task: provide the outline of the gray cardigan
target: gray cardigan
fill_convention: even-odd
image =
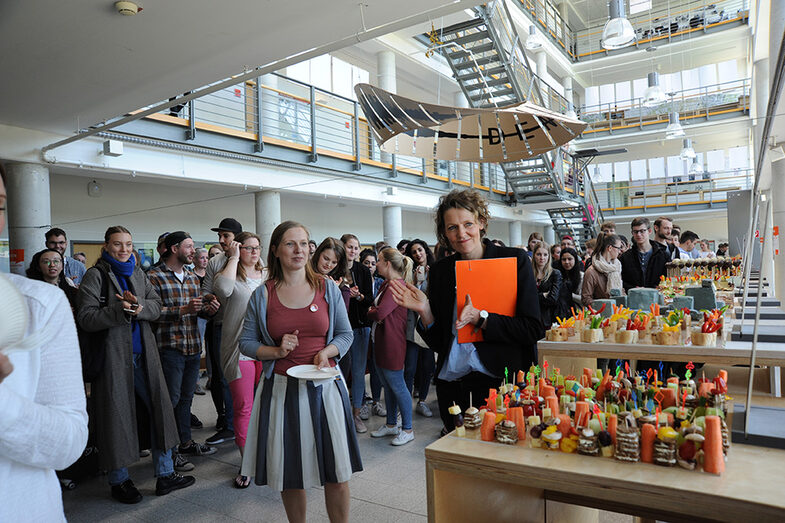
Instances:
[[[276,346],[267,329],[267,312],[268,296],[266,286],[262,284],[253,292],[249,301],[244,322],[239,338],[239,347],[241,353],[254,359],[259,346]],[[339,354],[336,361],[345,355],[354,339],[345,303],[339,288],[332,280],[325,280],[326,289],[325,298],[328,305],[329,324],[325,346],[332,344],[338,348]],[[265,379],[272,376],[275,360],[267,360],[263,362]]]

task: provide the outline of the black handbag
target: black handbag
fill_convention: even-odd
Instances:
[[[107,329],[93,332],[89,332],[77,325],[77,331],[81,353],[83,378],[86,383],[91,383],[102,373],[106,357],[105,346],[105,342],[107,334]],[[107,273],[101,269],[97,268],[101,276],[101,293],[99,297],[99,307],[105,306],[108,300],[109,286],[109,278]]]

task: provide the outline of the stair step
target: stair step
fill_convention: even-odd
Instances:
[[[444,28],[438,31],[438,36],[443,39],[445,37],[449,35],[455,34],[459,32],[470,30],[481,26],[485,26],[485,21],[481,18],[476,18],[469,20],[452,25]],[[424,36],[428,36],[427,32]]]
[[[484,82],[480,81],[476,83],[470,84],[464,84],[464,88],[468,91],[476,91],[488,87],[492,87],[506,85],[511,83],[509,78],[506,75],[502,77],[494,79],[494,78],[489,79]]]
[[[487,68],[479,72],[473,72],[469,74],[460,75],[454,78],[460,83],[474,80],[479,79],[483,76],[487,77],[491,75],[501,74],[506,72],[504,66],[497,66],[495,67]]]
[[[458,70],[474,67],[475,65],[482,66],[492,64],[500,64],[502,63],[498,54],[496,54],[491,56],[487,56],[473,60],[468,59],[457,63],[452,62],[452,67]],[[467,59],[469,54],[464,53]],[[448,57],[449,58],[455,58],[453,57]]]
[[[470,52],[476,56],[476,55],[490,51],[495,51],[495,45],[491,42],[475,46],[474,46],[466,50],[461,50],[453,52],[446,52],[448,59],[453,60],[459,58],[464,58],[470,56]]]
[[[476,101],[480,101],[485,99],[494,98],[499,98],[515,94],[512,88],[502,88],[504,89],[492,90],[491,93],[491,97],[482,95],[484,94],[471,95],[469,100]]]
[[[462,45],[483,40],[490,40],[490,36],[487,30],[482,30],[462,36],[446,40],[442,38],[443,43],[454,43]]]

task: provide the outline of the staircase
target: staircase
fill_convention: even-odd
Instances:
[[[419,40],[444,56],[471,107],[481,108],[500,107],[529,100],[536,104],[558,112],[565,112],[568,104],[564,98],[550,90],[532,71],[511,16],[502,0],[495,0],[485,5],[473,8],[476,18],[444,28],[433,34],[420,35]],[[573,202],[576,207],[554,209],[558,213],[550,214],[556,231],[564,230],[582,243],[596,235],[597,217],[585,200],[585,188],[581,182],[569,188],[563,183],[569,173],[577,180],[577,173],[572,173],[579,163],[564,151],[556,150],[530,159],[500,163],[511,191],[511,203]],[[570,173],[561,172],[566,162]],[[581,171],[581,179],[588,180],[586,173]],[[575,214],[579,211],[583,213],[582,219]]]

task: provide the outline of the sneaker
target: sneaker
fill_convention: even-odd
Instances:
[[[201,386],[198,382],[194,391],[194,394],[199,395],[204,395],[207,393],[206,392],[202,386]]]
[[[128,479],[119,485],[111,486],[111,496],[122,503],[129,504],[134,504],[139,503],[142,499],[142,495],[134,485],[131,479]]]
[[[185,446],[180,445],[178,449],[178,454],[192,455],[197,456],[204,456],[211,455],[217,452],[217,449],[214,447],[198,443],[192,440],[190,443]]]
[[[198,429],[203,428],[203,424],[199,419],[198,417],[193,414],[191,414],[191,418],[190,425],[191,423],[191,428],[196,428]]]
[[[148,449],[142,449],[139,454],[140,458],[144,458],[149,456],[151,455],[151,451]]]
[[[367,432],[367,428],[359,415],[355,414],[353,417],[353,420],[355,425],[355,429],[357,433],[363,433]]]
[[[385,417],[387,413],[385,408],[384,408],[380,402],[374,402],[371,409],[373,414],[373,415],[383,417]]]
[[[360,406],[359,413],[359,417],[363,420],[368,420],[370,417],[370,410],[368,404],[363,404],[361,408]]]
[[[418,402],[418,403],[415,409],[415,412],[425,417],[431,417],[433,416],[432,412],[428,406],[423,402]]]
[[[210,437],[205,440],[205,443],[209,445],[215,445],[226,442],[231,441],[235,439],[235,434],[232,430],[224,429],[217,432],[217,433]]]
[[[383,423],[377,430],[371,432],[370,435],[371,437],[378,438],[389,436],[397,436],[400,431],[399,427],[390,427]]]
[[[168,476],[162,476],[157,478],[156,485],[156,495],[160,496],[168,494],[172,491],[188,487],[195,483],[195,478],[192,476],[185,476],[181,475],[176,472],[174,472]]]
[[[196,467],[186,458],[182,455],[178,453],[175,453],[174,468],[176,471],[183,472],[187,472],[192,470]]]
[[[401,432],[391,441],[391,445],[396,446],[400,446],[404,445],[408,443],[414,439],[414,435],[413,430],[408,432],[401,430]]]

